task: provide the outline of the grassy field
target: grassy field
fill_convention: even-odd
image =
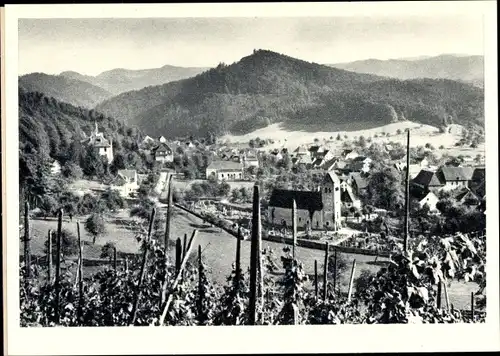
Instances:
[[[203,256],[212,279],[216,282],[224,284],[231,270],[235,255],[236,239],[231,235],[217,228],[213,228],[205,224],[200,219],[177,209],[172,219],[171,238],[183,237],[186,232],[190,236],[195,227],[199,231],[195,243],[195,247],[202,246]],[[134,253],[138,252],[139,246],[134,233],[124,225],[122,221],[130,219],[127,211],[123,211],[109,219],[107,226],[107,234],[96,241],[96,245],[91,245],[92,237],[82,228],[81,232],[84,243],[84,257],[99,258],[102,246],[109,241],[115,243],[119,252]],[[339,282],[341,291],[347,291],[350,271],[352,261],[356,258],[356,279],[365,269],[375,273],[380,269],[380,264],[375,262],[375,258],[371,256],[344,254],[348,266],[347,270]],[[34,254],[44,255],[44,243],[46,239],[48,229],[56,230],[57,226],[56,220],[32,220],[32,249]],[[470,292],[478,289],[475,283],[454,282],[449,289],[450,302],[458,308],[466,308],[469,304]],[[314,261],[318,260],[318,267],[321,277],[323,268],[324,252],[317,250],[298,247],[296,251],[298,259],[302,262],[306,273],[312,277],[314,272]],[[250,246],[250,241],[242,241],[242,266],[245,271],[249,268]],[[263,241],[263,248],[272,248],[279,266],[283,245],[273,242]],[[62,227],[76,233],[76,217],[72,223],[65,221]],[[95,269],[86,269],[84,273],[92,273]],[[160,209],[157,214],[164,214]],[[20,253],[22,250],[22,245],[20,245]]]
[[[206,180],[197,179],[195,180],[173,180],[173,187],[179,189],[183,190],[187,190],[193,183],[201,183],[205,181],[206,183]],[[252,189],[255,183],[256,182],[248,181],[230,181],[226,182],[231,186],[231,189],[244,187]]]
[[[411,146],[425,146],[426,142],[432,144],[436,149],[437,154],[446,152],[452,155],[469,155],[474,158],[477,154],[484,154],[484,143],[475,149],[470,148],[454,147],[455,143],[460,139],[462,128],[458,125],[450,125],[451,129],[451,133],[439,133],[438,128],[428,125],[423,125],[409,121],[405,121],[367,129],[363,127],[371,127],[360,122],[355,126],[350,124],[348,125],[337,125],[330,127],[328,131],[323,127],[319,127],[315,129],[309,126],[303,129],[297,128],[292,129],[286,127],[284,123],[276,123],[244,135],[226,135],[222,139],[234,143],[248,143],[249,140],[257,138],[274,140],[275,144],[265,146],[265,150],[269,149],[283,147],[293,150],[300,145],[313,143],[315,139],[318,139],[320,144],[325,144],[332,149],[339,148],[345,139],[343,135],[347,135],[347,140],[352,140],[362,135],[366,138],[371,138],[373,142],[386,143],[390,141],[399,142],[406,145],[406,135],[403,131],[407,128],[411,128]],[[342,138],[341,142],[336,140],[338,133]],[[437,148],[443,145],[445,149],[441,150]],[[401,134],[396,133],[401,129]],[[389,137],[385,136],[387,134],[391,135]]]

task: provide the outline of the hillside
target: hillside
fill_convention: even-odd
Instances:
[[[92,108],[98,103],[109,98],[113,95],[106,90],[82,80],[68,78],[63,76],[49,75],[42,73],[31,73],[20,77],[18,81],[20,88],[27,92],[41,92],[48,96],[73,105],[88,108]]]
[[[430,57],[418,59],[398,59],[382,60],[372,59],[357,61],[346,63],[331,64],[332,67],[343,69],[359,73],[367,73],[401,79],[427,78],[456,80],[470,83],[482,87],[484,82],[484,56],[478,56],[439,55],[441,56]]]
[[[137,143],[142,134],[136,129],[127,127],[119,121],[90,110],[68,104],[49,97],[41,93],[33,92],[26,92],[21,89],[19,95],[19,142],[20,182],[21,186],[40,173],[40,165],[55,159],[64,164],[68,161],[80,166],[85,153],[80,142],[84,135],[88,135],[93,131],[97,122],[100,131],[104,132],[106,138],[112,138],[115,159],[119,153],[131,161],[139,161],[137,149]]]
[[[201,136],[210,134],[219,135],[228,133],[241,134],[279,122],[292,126],[326,125],[359,121],[377,126],[408,119],[436,126],[442,125],[444,117],[452,116],[455,123],[483,122],[483,90],[467,84],[446,80],[419,80],[403,81],[366,74],[360,74],[300,60],[270,51],[260,50],[230,65],[222,64],[192,78],[122,94],[97,105],[97,110],[135,125],[151,135],[161,134],[167,137],[190,134]]]
[[[104,72],[96,76],[83,75],[73,71],[62,72],[60,75],[71,79],[81,80],[102,88],[116,95],[125,92],[133,90],[138,90],[150,86],[158,85],[191,77],[197,75],[208,68],[184,67],[179,67],[166,65],[160,68],[138,70],[116,69]]]

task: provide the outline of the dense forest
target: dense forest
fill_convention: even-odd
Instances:
[[[440,127],[444,118],[452,117],[454,123],[463,124],[472,122],[483,123],[484,117],[483,90],[470,85],[454,81],[441,79],[423,79],[405,80],[389,79],[368,74],[356,73],[304,61],[266,50],[259,50],[235,63],[228,65],[222,64],[192,78],[124,93],[98,104],[96,109],[108,115],[122,119],[127,123],[136,125],[149,134],[161,133],[170,137],[189,134],[204,136],[208,134],[220,135],[226,133],[245,133],[275,122],[284,122],[308,125],[323,125],[356,120],[369,124],[380,125],[407,119]]]
[[[50,75],[42,73],[32,73],[20,77],[18,81],[19,87],[28,92],[41,92],[48,96],[56,99],[76,106],[80,106],[91,109],[100,102],[111,97],[112,93],[100,87],[91,84],[87,82],[59,75]]]
[[[139,150],[138,143],[142,136],[141,132],[134,128],[127,127],[119,121],[96,112],[61,102],[37,92],[26,92],[21,89],[19,93],[19,176],[20,188],[33,197],[42,196],[46,193],[48,172],[53,159],[61,162],[63,175],[74,178],[83,175],[91,177],[102,177],[119,169],[130,168],[139,169],[148,163],[149,157]],[[105,137],[112,140],[114,153],[114,159],[111,165],[93,150],[87,149],[80,141],[95,129],[96,122],[100,131],[104,132]]]

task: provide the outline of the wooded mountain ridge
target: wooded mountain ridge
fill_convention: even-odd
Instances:
[[[198,136],[247,133],[275,122],[284,122],[290,125],[332,125],[343,122],[360,121],[380,126],[389,123],[407,119],[436,126],[442,125],[444,119],[451,117],[455,124],[482,124],[484,120],[483,90],[468,84],[445,79],[417,79],[407,80],[391,79],[370,74],[357,73],[305,61],[267,50],[256,50],[250,55],[231,65],[223,64],[190,78],[120,94],[97,105],[96,110],[110,116],[118,118],[131,125],[136,125],[150,135],[162,134],[166,137],[184,136],[189,134]]]
[[[387,60],[369,59],[344,63],[330,64],[330,66],[359,73],[365,73],[401,79],[401,80],[420,78],[447,79],[465,82],[481,87],[484,85],[484,57],[479,55],[460,55],[447,54],[437,56],[415,59],[391,59]]]

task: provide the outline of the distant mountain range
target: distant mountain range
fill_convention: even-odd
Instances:
[[[179,67],[166,65],[160,68],[136,70],[122,69],[115,69],[104,72],[96,76],[83,75],[73,71],[63,72],[59,75],[68,78],[83,81],[94,85],[104,89],[115,95],[128,91],[137,90],[150,86],[158,85],[177,80],[188,78],[196,75],[208,69],[209,68],[185,67]]]
[[[471,56],[467,55],[447,54],[433,57],[394,59],[384,60],[372,59],[356,61],[347,63],[329,64],[329,66],[359,73],[368,73],[376,75],[401,79],[429,78],[438,79],[448,79],[466,82],[481,87],[484,85],[484,57],[477,55]]]
[[[136,125],[149,135],[161,134],[170,137],[189,134],[198,135],[220,135],[228,132],[237,134],[249,132],[276,122],[284,122],[290,127],[319,125],[325,128],[335,123],[364,122],[378,126],[397,121],[410,119],[419,122],[438,126],[442,124],[445,117],[452,116],[455,123],[483,123],[483,90],[468,84],[444,79],[426,79],[400,80],[369,74],[363,74],[304,61],[267,50],[259,50],[235,63],[228,65],[223,64],[191,78],[120,94],[97,105],[96,110],[110,116],[118,118],[130,125]]]
[[[67,78],[63,76],[58,76],[41,73],[32,73],[20,77],[18,81],[19,89],[28,92],[39,92],[43,93],[47,96],[52,97],[60,101],[71,104],[75,106],[79,106],[87,108],[91,108],[100,102],[113,96],[113,94],[102,88],[80,80]]]

